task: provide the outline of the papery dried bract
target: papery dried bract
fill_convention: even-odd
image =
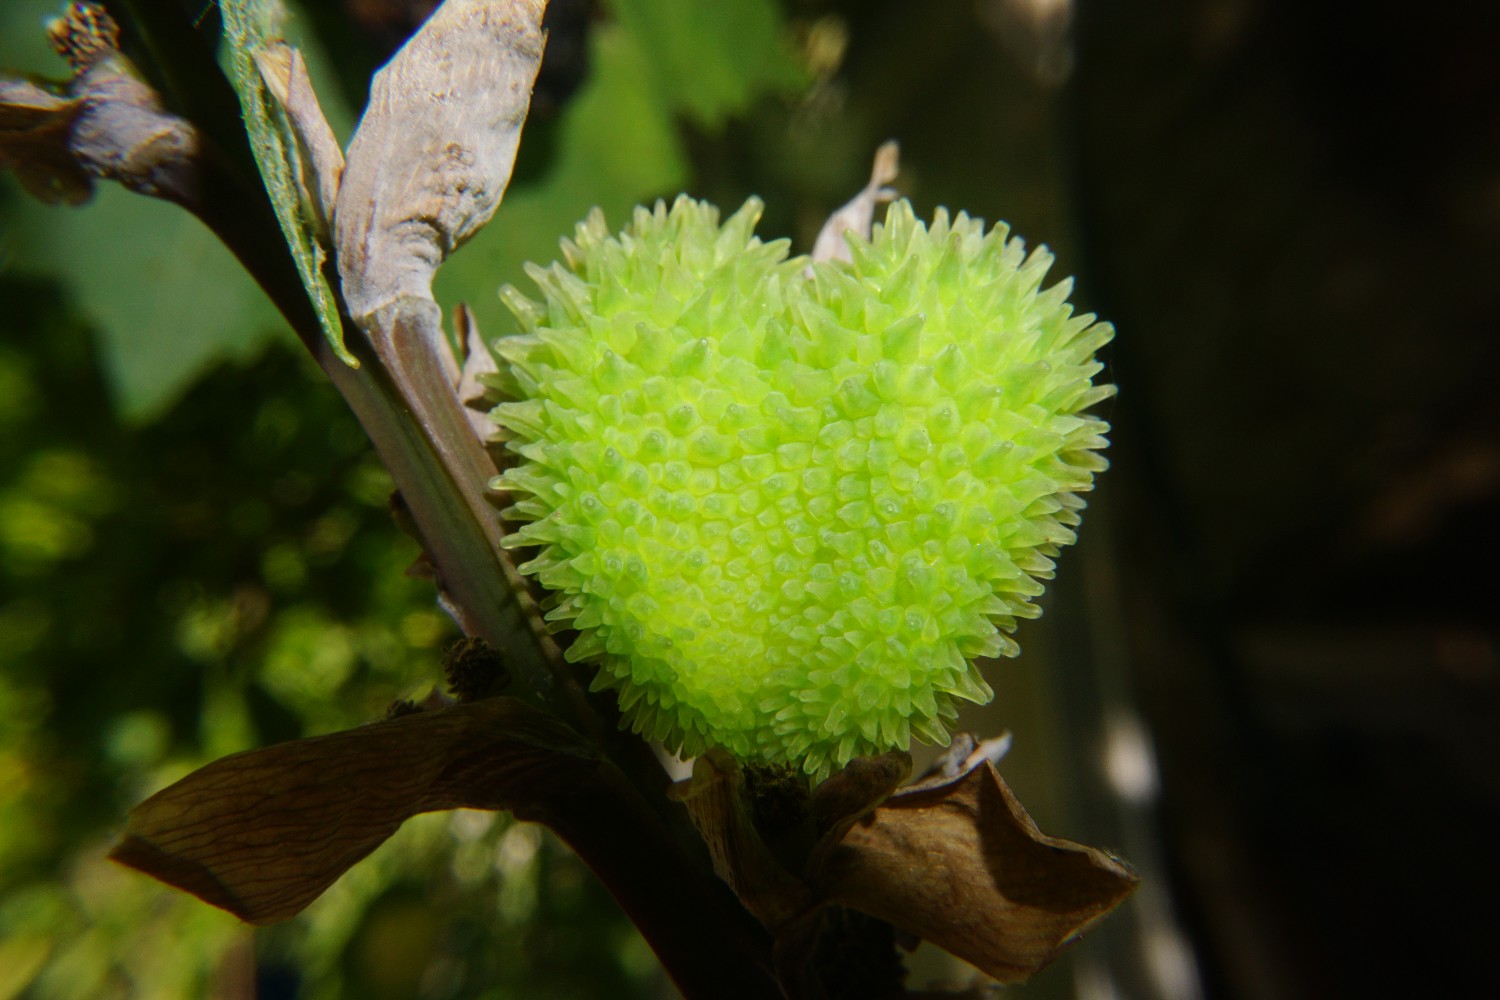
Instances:
[[[696,760],[692,778],[675,786],[673,796],[684,803],[710,851],[717,872],[775,936],[779,968],[784,976],[802,976],[820,943],[827,907],[845,907],[873,916],[919,938],[935,943],[1004,983],[1025,980],[1051,962],[1069,942],[1131,895],[1139,881],[1128,866],[1102,851],[1041,833],[1000,777],[991,760],[1008,742],[1008,738],[981,742],[961,732],[952,752],[921,780],[896,791],[896,785],[910,770],[910,757],[902,752],[858,759],[816,787],[805,804],[819,840],[796,858],[776,857],[755,824],[741,765],[724,751],[714,750]]]
[[[893,183],[899,172],[899,145],[892,140],[880,145],[874,157],[870,178],[865,188],[832,214],[819,231],[811,256],[811,260],[841,260],[852,263],[852,255],[844,235],[851,232],[865,240],[869,240],[877,206],[895,200],[899,194],[887,185]]]

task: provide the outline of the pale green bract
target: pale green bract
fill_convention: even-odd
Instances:
[[[1068,281],[1039,292],[1051,256],[961,213],[922,224],[905,201],[895,203],[869,242],[850,236],[853,264],[787,259],[787,241],[763,243],[752,234],[762,206],[753,198],[721,226],[716,208],[686,198],[640,210],[617,238],[596,211],[563,246],[565,263],[529,270],[545,302],[502,290],[524,331],[495,345],[508,367],[495,382],[506,400],[492,411],[517,460],[494,484],[517,498],[508,515],[525,523],[506,543],[541,548],[523,567],[553,593],[549,618],[578,630],[568,658],[599,661],[595,688],[615,688],[628,725],[688,756],[718,744],[746,761],[789,764],[820,776],[858,756],[909,746],[911,738],[946,743],[958,700],[986,702],[993,694],[971,660],[1017,653],[1008,633],[1030,616],[1060,546],[1070,543],[1095,472],[1104,470],[1105,423],[1081,412],[1113,391],[1090,381],[1101,369],[1093,353],[1113,336],[1110,326],[1070,314]]]

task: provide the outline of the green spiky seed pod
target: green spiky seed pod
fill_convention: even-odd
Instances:
[[[509,367],[496,382],[507,399],[493,410],[518,460],[495,484],[518,498],[509,515],[527,523],[507,541],[541,551],[522,567],[556,595],[548,617],[579,630],[568,658],[599,661],[596,688],[613,687],[633,729],[689,756],[717,744],[746,760],[792,764],[819,776],[859,755],[907,747],[911,737],[945,743],[958,699],[984,703],[993,694],[971,660],[1018,652],[1008,633],[1030,616],[1060,546],[1070,543],[1095,472],[1104,469],[1105,423],[1081,412],[1113,391],[1090,381],[1100,370],[1093,353],[1113,335],[1110,326],[1070,315],[1069,282],[1038,290],[1052,257],[961,213],[922,224],[905,201],[894,203],[869,242],[851,236],[852,263],[787,259],[787,241],[763,243],[752,234],[762,206],[753,198],[721,226],[716,208],[685,198],[637,211],[623,234],[612,237],[597,210],[563,246],[565,263],[529,270],[545,302],[502,290],[524,331],[496,345]]]

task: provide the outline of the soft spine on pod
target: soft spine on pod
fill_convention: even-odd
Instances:
[[[1015,655],[1016,620],[1032,617],[1059,547],[1070,543],[1095,472],[1103,471],[1106,423],[1081,412],[1113,391],[1091,383],[1112,328],[1071,312],[1068,281],[1040,291],[1051,256],[961,213],[922,224],[905,201],[896,202],[868,241],[851,236],[852,263],[787,259],[787,241],[763,243],[752,234],[762,206],[754,198],[722,224],[714,207],[685,198],[636,211],[630,226],[614,237],[596,210],[563,245],[564,263],[527,268],[544,301],[501,290],[524,330],[495,344],[503,361],[494,416],[517,461],[493,484],[517,498],[507,515],[525,523],[506,544],[541,549],[523,568],[553,593],[548,619],[578,631],[568,658],[599,661],[595,688],[615,688],[627,724],[687,756],[716,744],[749,761],[790,764],[821,776],[856,756],[907,747],[911,738],[944,743],[959,700],[985,702],[993,695],[972,658]]]

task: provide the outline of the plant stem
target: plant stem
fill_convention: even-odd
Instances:
[[[772,969],[770,934],[753,919],[723,882],[686,862],[672,833],[620,771],[607,761],[599,770],[599,781],[569,797],[553,796],[546,801],[547,815],[534,817],[546,823],[595,872],[646,939],[683,995],[691,1000],[778,1000],[786,996]]]

